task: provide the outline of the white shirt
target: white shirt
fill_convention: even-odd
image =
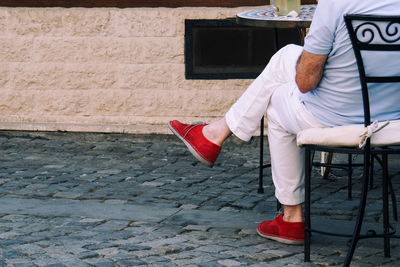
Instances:
[[[305,94],[299,93],[299,98],[306,106],[309,111],[324,125],[333,126],[357,123],[363,123],[363,114],[361,90],[356,62],[352,47],[344,20],[343,15],[348,14],[400,15],[400,0],[320,0],[317,7],[309,33],[305,40],[304,50],[316,54],[329,54],[324,70],[323,76],[317,88]],[[380,121],[400,119],[400,84],[394,85],[376,85],[370,86],[371,113],[372,119]],[[367,59],[371,59],[375,66],[379,66],[378,72],[385,73],[395,70],[400,73],[400,54],[395,52],[380,54],[373,52],[368,52]],[[376,71],[371,66],[367,61],[366,66],[367,71]],[[398,62],[388,66],[387,62],[393,59]]]

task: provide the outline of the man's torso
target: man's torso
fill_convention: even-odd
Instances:
[[[299,98],[320,122],[328,126],[344,125],[354,123],[363,123],[363,114],[361,92],[356,62],[343,17],[344,14],[368,14],[391,15],[400,15],[400,0],[392,0],[378,1],[374,0],[320,0],[309,34],[306,38],[304,49],[309,52],[317,54],[328,54],[328,58],[326,63],[321,81],[316,89],[306,94],[299,94]],[[384,88],[380,85],[372,85],[371,90],[371,108],[373,120],[387,120],[400,119],[400,91],[394,85]],[[400,53],[379,55],[371,53],[364,57],[372,59],[373,66],[379,66],[379,71],[383,73],[393,71],[394,66],[400,66]],[[390,66],[386,63],[393,59],[398,61]],[[372,66],[368,61],[366,65],[367,71]]]

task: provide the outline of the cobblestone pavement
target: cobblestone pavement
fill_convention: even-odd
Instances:
[[[274,199],[269,170],[265,177],[265,194],[257,194],[257,139],[249,143],[242,143],[234,139],[228,142],[214,169],[199,165],[180,142],[171,136],[145,136],[114,134],[0,132],[0,266],[30,267],[35,266],[70,267],[89,266],[107,267],[116,266],[335,266],[340,266],[344,258],[347,239],[313,235],[312,263],[303,264],[303,248],[299,246],[288,246],[259,237],[254,230],[258,222],[274,217],[276,203]],[[354,200],[347,200],[346,180],[343,172],[335,170],[329,180],[322,179],[315,170],[313,201],[313,225],[338,230],[350,230],[356,211],[360,180],[358,170],[354,176]],[[400,266],[400,241],[392,239],[392,258],[385,258],[382,253],[383,243],[380,239],[360,241],[352,266]],[[367,212],[368,227],[375,228],[381,220],[380,180],[376,174],[375,187],[371,190]],[[393,174],[400,174],[399,162],[392,159]],[[400,192],[400,182],[397,176],[393,181],[396,191]]]

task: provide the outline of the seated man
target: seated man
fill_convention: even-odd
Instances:
[[[344,20],[342,15],[354,13],[363,14],[399,15],[400,0],[377,1],[373,0],[320,0],[308,35],[305,40],[304,47],[289,45],[278,51],[271,59],[265,69],[230,109],[225,117],[210,124],[197,124],[189,125],[174,121],[169,122],[169,128],[184,142],[195,157],[207,165],[213,166],[223,143],[232,133],[244,141],[249,141],[262,117],[267,112],[269,146],[271,155],[272,175],[276,197],[283,206],[283,212],[273,220],[260,223],[257,230],[261,236],[289,244],[301,244],[304,240],[304,228],[301,204],[304,200],[304,159],[303,150],[296,145],[296,134],[300,131],[313,127],[323,127],[363,123],[363,112],[361,90],[356,62]],[[399,89],[385,89],[384,96],[377,90],[372,90],[375,95],[371,109],[376,115],[371,119],[380,121],[400,119],[400,108],[397,102],[400,97]]]

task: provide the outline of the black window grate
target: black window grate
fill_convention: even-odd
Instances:
[[[280,29],[277,33],[275,29],[250,27],[236,24],[235,19],[227,19],[223,20],[185,20],[185,53],[186,79],[252,79],[258,76],[268,62],[271,57],[276,51],[276,43],[280,47],[288,43],[300,43],[299,36],[296,29]]]

